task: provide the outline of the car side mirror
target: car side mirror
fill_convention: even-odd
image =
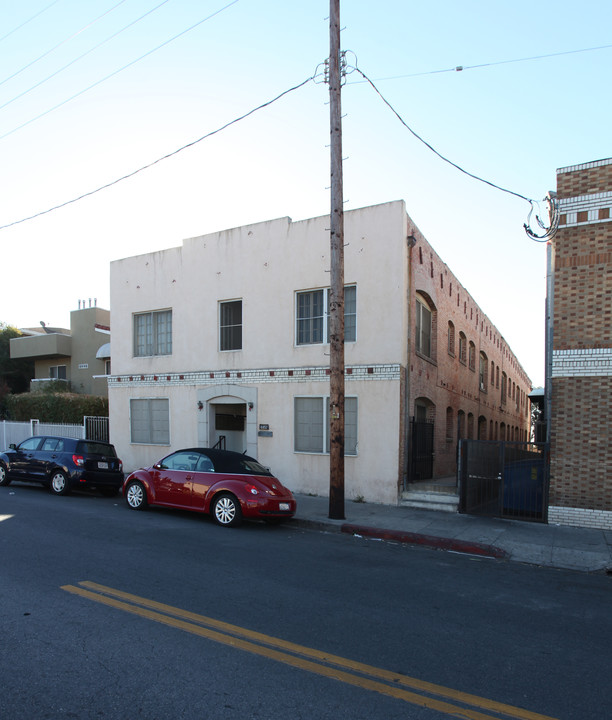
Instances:
[[[9,449],[16,450],[17,448],[16,444],[14,443],[10,443],[9,448]]]

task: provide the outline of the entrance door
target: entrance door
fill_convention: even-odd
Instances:
[[[214,421],[211,428],[211,446],[218,444],[225,449],[243,453],[246,449],[246,403],[216,403],[211,406],[212,414]]]

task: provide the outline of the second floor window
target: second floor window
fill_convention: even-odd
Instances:
[[[329,288],[296,293],[296,345],[329,343]],[[344,326],[345,342],[354,342],[356,338],[356,286],[347,286],[344,290]]]
[[[134,357],[140,357],[172,354],[172,310],[134,314]]]
[[[57,366],[51,366],[49,369],[49,378],[54,379],[67,379],[67,366],[63,365],[59,365]]]
[[[417,297],[416,306],[416,351],[427,357],[431,357],[432,318],[431,310],[427,307],[421,299]]]
[[[242,349],[242,300],[221,302],[219,308],[220,351],[237,350]]]

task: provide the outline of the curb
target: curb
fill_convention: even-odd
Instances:
[[[376,538],[403,543],[420,545],[436,549],[450,550],[456,552],[475,555],[497,559],[506,559],[510,556],[504,549],[481,543],[458,540],[458,539],[433,536],[417,533],[382,529],[350,524],[344,524],[341,528],[342,532],[350,534]]]
[[[337,523],[299,518],[294,518],[291,524],[295,526],[299,526],[326,532],[339,532],[352,535],[391,541],[408,544],[420,545],[426,547],[497,559],[508,559],[511,555],[506,551],[498,547],[486,544],[411,532],[377,528],[347,523]]]

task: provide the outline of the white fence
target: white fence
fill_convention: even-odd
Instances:
[[[0,421],[0,451],[7,449],[12,442],[16,444],[33,435],[54,435],[79,439],[90,437],[108,440],[108,418],[94,418],[89,416],[84,418],[83,424],[56,424],[42,423],[35,419],[25,422]],[[106,439],[102,434],[106,429]]]

